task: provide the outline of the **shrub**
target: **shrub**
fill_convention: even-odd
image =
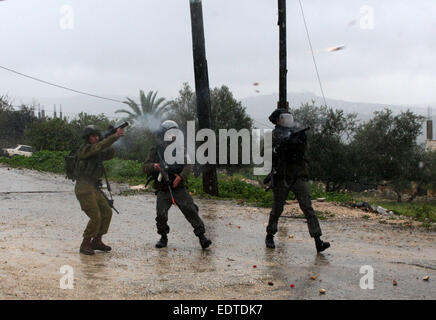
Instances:
[[[206,198],[231,199],[239,200],[262,207],[271,207],[273,200],[273,191],[266,192],[260,187],[242,180],[242,177],[237,175],[229,177],[221,173],[218,178],[220,197],[213,197],[203,192],[202,183],[202,178],[191,176],[188,182],[188,190],[194,194]],[[11,166],[27,168],[35,170],[64,174],[65,168],[64,158],[69,152],[44,151],[34,153],[31,157],[18,156],[11,158],[0,158],[0,162],[5,163]],[[124,160],[116,158],[104,163],[109,179],[113,181],[129,183],[133,185],[138,184],[144,184],[148,178],[142,173],[142,164],[134,160]],[[319,184],[311,184],[311,194],[312,198],[324,197],[328,201],[349,201],[352,195],[334,192],[325,193]],[[296,198],[291,192],[287,200],[292,200]]]

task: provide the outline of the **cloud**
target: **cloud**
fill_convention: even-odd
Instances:
[[[50,81],[99,94],[136,95],[139,90],[159,90],[160,94],[169,98],[176,96],[182,82],[194,83],[193,70],[189,1],[173,0],[100,0],[78,1],[32,0],[32,5],[25,1],[1,1],[0,39],[3,44],[0,64]],[[416,103],[436,101],[434,57],[436,53],[435,21],[436,3],[431,0],[410,1],[404,0],[366,1],[314,0],[303,3],[321,77],[327,96],[358,101],[372,101],[398,103]],[[207,54],[211,87],[227,84],[239,99],[254,94],[252,84],[255,80],[262,84],[257,89],[264,93],[278,92],[278,46],[277,3],[270,0],[210,0],[203,3]],[[297,0],[289,0],[287,4],[288,12],[288,76],[289,90],[319,92],[315,73]],[[0,71],[0,88],[13,96],[67,96],[71,94]],[[74,8],[74,30],[62,30],[59,25],[60,7],[66,3]],[[360,30],[361,9],[364,4],[374,7],[374,30]],[[345,44],[345,50],[333,52],[318,51],[322,48]]]

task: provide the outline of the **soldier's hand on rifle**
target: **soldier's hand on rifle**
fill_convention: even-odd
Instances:
[[[161,170],[160,167],[159,163],[154,163],[153,165],[153,169],[156,171],[160,171]]]
[[[175,176],[176,177],[173,182],[173,188],[177,188],[177,187],[182,180],[181,176],[177,175],[176,173]]]
[[[118,128],[116,132],[116,135],[118,138],[124,136],[124,128]]]

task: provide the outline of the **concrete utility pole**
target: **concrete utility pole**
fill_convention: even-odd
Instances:
[[[280,65],[279,70],[279,99],[277,107],[284,109],[288,109],[289,105],[287,98],[287,50],[286,27],[286,0],[278,0],[278,15],[279,37],[280,42],[279,47],[279,61]]]
[[[192,31],[193,56],[194,62],[195,83],[197,103],[197,112],[199,123],[199,129],[212,128],[210,112],[211,108],[209,82],[206,56],[205,43],[203,20],[202,4],[201,0],[190,0],[191,23]],[[203,191],[212,195],[218,195],[218,184],[216,166],[211,164],[205,164],[202,171],[203,181]]]

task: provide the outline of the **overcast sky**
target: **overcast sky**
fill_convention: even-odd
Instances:
[[[66,86],[100,95],[137,96],[139,90],[159,90],[159,95],[169,98],[175,97],[183,82],[194,84],[189,0],[6,0],[0,2],[0,65],[37,77]],[[399,104],[436,104],[436,0],[302,0],[326,97],[354,101]],[[238,99],[259,94],[270,94],[278,91],[278,47],[277,0],[203,0],[206,46],[211,87],[227,84]],[[298,0],[288,0],[288,90],[297,92],[308,91],[320,94],[305,32]],[[63,97],[75,94],[35,82],[0,69],[0,94],[7,94],[13,98],[28,97]],[[64,29],[67,13],[61,11],[62,5],[70,5],[74,11],[74,29]],[[327,53],[326,48],[345,44],[344,50]],[[373,8],[374,24],[372,30],[370,12],[363,5]],[[253,82],[260,82],[258,87],[253,86]]]

